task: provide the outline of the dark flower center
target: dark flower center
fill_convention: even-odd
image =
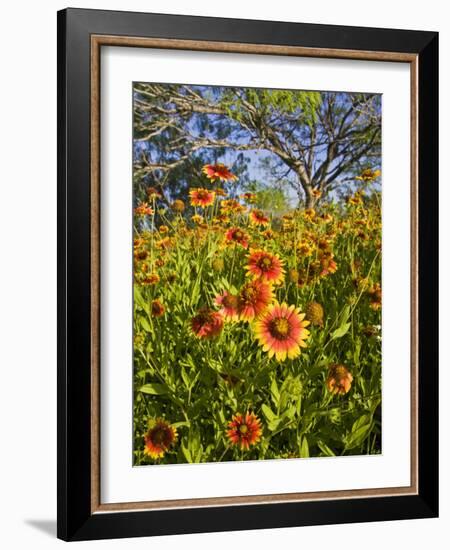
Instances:
[[[290,328],[288,320],[285,318],[278,318],[271,321],[270,326],[270,331],[273,337],[277,338],[282,340],[287,338]]]
[[[257,264],[260,269],[264,271],[265,271],[269,270],[272,266],[272,261],[269,257],[265,256],[260,259]]]
[[[241,294],[241,298],[244,303],[252,303],[255,299],[257,296],[257,289],[251,286],[247,286],[242,289]]]
[[[165,442],[168,438],[168,434],[166,429],[162,427],[156,427],[153,432],[151,438],[154,444],[161,444]]]

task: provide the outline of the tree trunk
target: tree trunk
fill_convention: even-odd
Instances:
[[[305,194],[305,207],[308,208],[312,208],[314,205],[314,198],[312,192],[312,187],[313,186],[304,184],[303,187]]]

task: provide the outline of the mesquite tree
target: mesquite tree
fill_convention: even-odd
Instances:
[[[134,172],[137,189],[141,184],[158,186],[173,198],[183,193],[189,185],[201,176],[201,167],[204,163],[217,161],[227,150],[235,153],[233,170],[245,179],[246,169],[246,152],[253,151],[265,152],[261,160],[270,179],[290,187],[304,206],[311,207],[317,201],[350,180],[363,168],[380,165],[381,151],[381,96],[377,94],[278,90],[136,83],[134,87]]]

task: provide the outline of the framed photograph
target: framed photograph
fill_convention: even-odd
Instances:
[[[437,207],[438,195],[438,34],[433,32],[349,27],[74,9],[58,12],[58,310],[58,535],[64,541],[433,517],[438,515]]]

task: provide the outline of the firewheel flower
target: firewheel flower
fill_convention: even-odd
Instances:
[[[238,303],[237,308],[240,319],[250,321],[260,316],[266,309],[273,300],[273,292],[270,284],[257,280],[253,280],[243,285],[238,295]]]
[[[147,193],[148,198],[151,200],[162,198],[162,194],[154,187],[148,187],[146,191]]]
[[[302,347],[307,347],[306,341],[309,335],[309,331],[305,327],[309,325],[309,321],[304,320],[305,314],[300,313],[299,309],[293,305],[289,306],[285,303],[280,304],[276,302],[269,306],[267,310],[256,322],[254,326],[255,335],[264,351],[268,352],[269,358],[275,357],[278,361],[283,361],[287,358],[292,359],[300,355]]]
[[[241,193],[240,197],[250,204],[254,204],[255,203],[257,199],[257,195],[253,193],[247,192],[242,194]]]
[[[217,164],[207,164],[202,168],[202,172],[212,181],[220,181],[224,182],[237,180],[237,176],[232,173],[224,164],[219,163]]]
[[[144,453],[153,459],[158,459],[163,457],[164,455],[177,440],[177,431],[175,427],[161,418],[149,420],[149,428],[144,437],[145,444]]]
[[[221,294],[215,298],[215,304],[221,307],[220,312],[225,319],[232,320],[237,320],[239,316],[238,311],[238,297],[225,291]]]
[[[360,181],[369,182],[370,182],[377,178],[381,175],[381,171],[378,169],[374,171],[369,168],[364,170],[363,171],[360,176],[356,176],[355,179]]]
[[[198,206],[204,208],[213,204],[215,197],[215,192],[207,189],[201,188],[190,189],[189,194],[191,201],[191,206]]]
[[[278,256],[262,250],[253,250],[250,254],[248,260],[248,264],[246,268],[249,276],[253,276],[264,281],[269,282],[274,284],[278,284],[282,282],[284,277],[283,262]]]
[[[142,281],[142,284],[147,285],[153,285],[157,284],[160,280],[160,278],[158,274],[154,273],[150,273],[149,275],[145,277]]]
[[[321,277],[325,277],[336,272],[339,267],[334,259],[334,254],[330,252],[321,252],[319,260],[311,264],[310,269],[312,273],[320,276]]]
[[[246,211],[246,207],[241,204],[240,202],[235,199],[227,199],[222,201],[220,205],[221,213],[225,215],[236,214],[241,214]]]
[[[228,230],[225,235],[225,239],[228,244],[237,244],[245,248],[248,248],[249,242],[249,237],[245,231],[237,227],[233,227]]]
[[[344,365],[338,364],[332,364],[329,368],[328,376],[326,381],[326,385],[329,391],[334,394],[338,394],[343,395],[349,392],[351,388],[351,384],[353,380],[353,377],[349,371]]]
[[[249,215],[250,222],[255,225],[265,226],[269,226],[270,221],[269,217],[264,214],[264,212],[258,209],[252,209]]]
[[[161,301],[157,299],[156,299],[152,301],[151,306],[151,312],[152,316],[156,317],[160,317],[164,315],[165,311],[165,308]]]
[[[193,215],[191,219],[195,224],[200,225],[204,223],[204,219],[203,216],[196,214],[194,215]]]
[[[137,206],[134,210],[136,216],[141,216],[152,215],[154,212],[152,208],[145,202],[144,202]]]
[[[370,297],[370,307],[375,310],[379,310],[381,308],[382,300],[382,295],[381,286],[379,283],[375,283],[368,291],[368,293]]]
[[[199,338],[210,339],[219,335],[222,331],[224,322],[222,314],[219,312],[214,311],[207,308],[202,308],[191,320],[191,325],[192,333]]]
[[[232,420],[228,423],[228,427],[226,434],[231,444],[236,446],[240,446],[241,450],[249,450],[250,446],[256,444],[260,441],[262,433],[261,422],[259,418],[253,413],[247,413],[245,415],[238,413],[232,416]]]

